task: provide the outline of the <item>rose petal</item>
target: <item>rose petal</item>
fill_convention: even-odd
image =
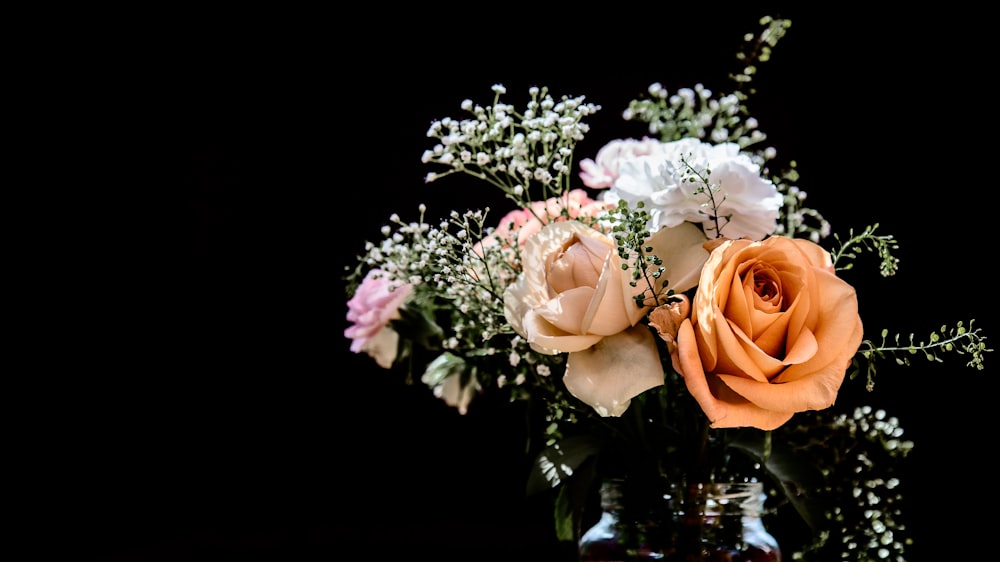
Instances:
[[[589,349],[569,354],[563,381],[569,392],[595,409],[600,416],[619,417],[629,406],[632,398],[649,389],[664,384],[664,374],[654,337],[646,326],[638,325],[612,336],[604,337]]]
[[[576,334],[556,329],[552,324],[540,316],[536,310],[529,310],[524,316],[522,325],[524,330],[524,336],[534,350],[544,354],[554,355],[561,352],[574,352],[583,350],[597,343],[603,336],[596,334]]]
[[[547,278],[549,286],[558,293],[577,287],[584,286],[595,287],[597,283],[608,254],[612,249],[608,243],[589,237],[576,236],[567,242],[568,246],[549,267]]]
[[[539,316],[561,331],[569,333],[584,333],[585,314],[594,297],[594,289],[590,287],[578,287],[563,292],[535,309]]]
[[[652,249],[651,253],[663,260],[665,269],[661,277],[667,279],[668,287],[678,293],[684,292],[692,288],[698,283],[702,268],[710,254],[703,245],[707,239],[703,231],[692,223],[685,222],[675,227],[669,228],[662,228],[650,237],[648,244]]]
[[[659,336],[666,343],[667,349],[671,355],[675,355],[677,334],[680,324],[690,315],[690,302],[687,296],[683,294],[673,296],[671,302],[660,306],[651,311],[648,317],[649,325],[657,330]]]
[[[713,424],[727,416],[727,406],[712,395],[703,366],[691,320],[686,318],[681,324],[677,336],[677,360],[675,364],[675,370],[679,371],[683,378],[686,387]]]
[[[371,337],[364,341],[359,350],[364,352],[375,360],[378,365],[385,369],[390,369],[398,353],[399,335],[396,331],[389,327],[385,326]]]
[[[749,402],[743,403],[729,403],[726,417],[711,424],[713,429],[744,427],[753,427],[763,430],[770,430],[778,428],[793,417],[794,412],[783,412],[763,409]]]
[[[808,361],[791,365],[771,382],[791,382],[814,371],[821,365],[829,364],[842,381],[846,369],[861,343],[863,336],[863,326],[857,314],[858,303],[855,289],[838,278],[834,274],[821,269],[815,269],[815,282],[824,296],[819,302],[814,304],[823,320],[815,329],[815,338],[823,343]]]
[[[455,374],[446,378],[441,384],[433,389],[435,396],[445,401],[448,405],[456,408],[462,416],[468,414],[468,407],[472,400],[480,389],[477,382],[471,381],[463,387],[460,375]]]

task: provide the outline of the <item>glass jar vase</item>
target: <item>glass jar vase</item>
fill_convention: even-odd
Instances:
[[[585,562],[638,561],[661,560],[671,562],[781,562],[781,552],[776,540],[765,529],[762,516],[766,496],[761,483],[700,483],[682,487],[665,485],[661,488],[651,490],[648,482],[643,486],[630,486],[626,480],[614,479],[601,482],[601,518],[582,535],[579,544],[579,561]]]
[[[726,483],[703,483],[690,485],[682,490],[675,488],[669,499],[675,524],[674,545],[675,556],[666,560],[686,561],[690,560],[738,562],[781,562],[781,552],[776,540],[765,528],[762,517],[766,496],[761,482],[730,482]]]
[[[664,494],[665,490],[655,491],[644,489],[623,479],[607,479],[601,482],[600,493],[601,514],[597,522],[581,535],[579,543],[579,561],[584,562],[636,561],[661,560],[671,541],[669,533],[670,527],[669,503],[664,501],[670,497]]]

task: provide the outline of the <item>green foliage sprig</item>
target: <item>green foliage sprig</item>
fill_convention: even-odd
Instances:
[[[929,362],[942,362],[941,353],[954,353],[971,356],[966,366],[982,370],[984,358],[983,354],[993,350],[987,347],[980,329],[972,327],[974,320],[970,320],[967,328],[961,321],[951,327],[942,324],[940,330],[930,332],[926,340],[917,340],[913,332],[906,338],[897,333],[890,338],[888,329],[881,330],[881,342],[877,345],[870,339],[864,339],[852,362],[849,378],[854,379],[864,370],[866,376],[866,387],[870,392],[874,387],[878,361],[892,358],[899,366],[909,366],[911,357],[922,354]],[[899,259],[891,253],[899,247],[893,235],[877,235],[878,222],[865,228],[861,233],[857,234],[851,229],[847,240],[843,241],[835,234],[839,246],[830,252],[835,269],[839,271],[851,269],[854,264],[853,260],[843,264],[842,259],[854,260],[862,252],[875,252],[880,259],[880,272],[883,277],[893,276],[898,270]]]
[[[787,168],[777,175],[771,178],[776,187],[783,197],[783,203],[779,211],[779,220],[777,225],[776,234],[792,237],[805,237],[817,244],[831,234],[831,225],[820,212],[804,205],[808,194],[794,183],[799,179],[796,162],[792,160]]]
[[[831,255],[835,268],[839,271],[853,269],[853,262],[849,262],[842,266],[838,267],[838,263],[843,258],[855,259],[858,253],[864,251],[876,252],[880,259],[880,272],[883,277],[888,277],[893,275],[897,272],[899,259],[892,255],[892,251],[899,247],[893,235],[878,235],[874,234],[880,224],[876,223],[867,227],[859,234],[855,235],[853,228],[849,232],[849,238],[841,243],[839,236],[834,234],[835,240],[839,243],[838,247],[831,251]]]
[[[699,184],[693,193],[697,195],[703,195],[707,197],[706,203],[702,204],[702,207],[709,210],[700,210],[699,212],[707,216],[715,226],[705,228],[706,235],[713,231],[716,238],[723,236],[721,230],[732,219],[732,214],[720,216],[719,209],[726,200],[726,194],[722,193],[721,200],[717,201],[715,196],[721,192],[721,186],[713,184],[709,181],[711,170],[706,168],[700,170],[691,164],[686,157],[682,156],[679,161],[685,167],[684,182]],[[725,222],[720,223],[720,219]]]
[[[763,29],[756,34],[750,33],[745,34],[743,47],[736,53],[736,58],[743,65],[739,73],[730,74],[730,78],[738,83],[737,95],[744,99],[750,93],[754,93],[753,89],[747,88],[757,72],[757,65],[770,60],[773,49],[785,35],[793,22],[787,19],[775,18],[771,16],[765,16],[758,20]]]
[[[665,270],[662,259],[650,253],[653,249],[645,244],[650,235],[647,226],[650,216],[643,201],[639,201],[635,210],[631,209],[627,201],[621,200],[615,210],[609,212],[609,219],[613,224],[611,232],[616,241],[618,254],[622,261],[622,271],[632,268],[630,287],[637,287],[640,280],[644,281],[648,289],[633,297],[637,306],[641,307],[647,305],[647,300],[651,299],[657,304],[662,304],[657,286],[664,287],[669,280],[659,278]],[[672,294],[672,290],[663,295],[668,297]]]
[[[892,357],[899,366],[911,366],[911,357],[921,355],[929,362],[942,362],[941,353],[954,353],[970,357],[965,366],[983,370],[984,353],[992,351],[986,344],[986,337],[981,334],[980,328],[973,329],[974,318],[966,326],[960,321],[950,328],[946,325],[942,325],[940,330],[931,332],[926,340],[917,341],[912,333],[903,342],[901,334],[897,334],[890,339],[888,329],[883,329],[881,333],[881,342],[877,345],[870,340],[863,340],[860,348],[854,359],[850,376],[853,380],[864,368],[867,377],[866,389],[873,390],[876,371],[876,361]]]

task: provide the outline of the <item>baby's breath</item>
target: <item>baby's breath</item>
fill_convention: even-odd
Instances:
[[[667,142],[692,137],[717,143],[734,142],[744,149],[763,142],[767,137],[758,127],[757,120],[749,116],[749,112],[739,97],[733,93],[715,97],[712,91],[701,84],[696,84],[694,88],[681,88],[672,94],[659,83],[653,83],[648,89],[649,96],[631,101],[623,116],[625,120],[641,121],[646,123],[649,134]]]
[[[433,121],[426,135],[439,141],[434,147],[424,152],[422,159],[424,163],[444,166],[446,171],[428,174],[424,181],[431,182],[456,173],[464,173],[498,187],[521,208],[529,208],[530,201],[542,201],[568,192],[572,177],[574,148],[590,130],[584,119],[600,110],[600,106],[586,102],[584,96],[563,96],[557,101],[549,93],[546,87],[533,87],[529,89],[530,100],[522,111],[500,100],[507,90],[501,85],[495,85],[493,105],[482,106],[466,99],[460,107],[472,116],[464,119],[445,118]]]
[[[914,447],[913,441],[903,439],[904,431],[897,418],[889,416],[885,410],[862,406],[849,413],[832,414],[829,410],[799,415],[804,419],[811,416],[810,423],[791,424],[778,430],[781,436],[814,458],[816,466],[822,466],[823,484],[816,489],[807,492],[815,503],[828,506],[822,514],[826,521],[826,530],[800,549],[789,553],[791,560],[809,560],[846,559],[843,553],[850,552],[850,559],[865,562],[885,561],[904,562],[907,547],[913,543],[902,517],[903,489],[896,475],[902,462]]]
[[[775,234],[792,237],[804,237],[817,244],[831,235],[831,225],[818,211],[804,205],[808,193],[796,186],[799,177],[795,160],[789,163],[790,167],[771,179],[783,197],[783,202],[779,212],[779,218]]]

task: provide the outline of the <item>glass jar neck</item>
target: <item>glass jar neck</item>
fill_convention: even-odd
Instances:
[[[684,511],[692,511],[700,515],[721,516],[733,515],[758,517],[762,514],[766,497],[762,483],[756,482],[729,482],[727,483],[699,483],[690,485],[680,491],[675,487],[672,494],[680,496],[672,498],[675,508]]]

